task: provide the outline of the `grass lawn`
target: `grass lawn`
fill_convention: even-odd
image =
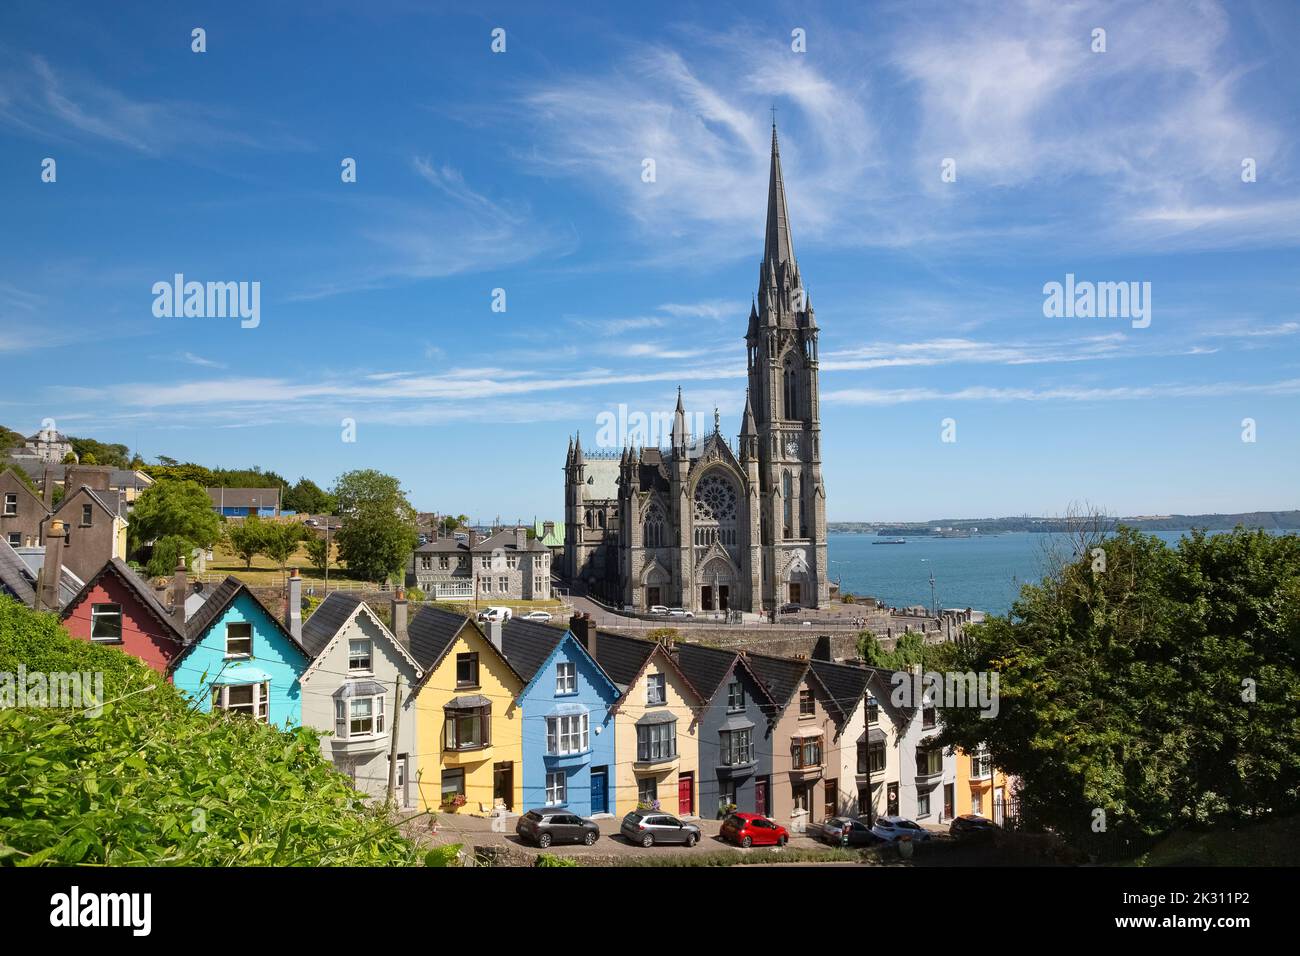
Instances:
[[[213,549],[214,559],[207,564],[207,574],[224,576],[231,573],[251,585],[269,586],[280,585],[284,582],[284,574],[276,565],[263,555],[254,556],[251,568],[246,568],[244,560],[228,550],[223,543],[219,543]],[[312,567],[304,547],[299,547],[288,563],[287,568],[298,567],[304,580],[311,582],[323,582],[323,576]],[[330,581],[354,580],[344,567],[331,562],[330,571]]]

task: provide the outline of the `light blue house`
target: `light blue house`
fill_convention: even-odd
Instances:
[[[202,711],[222,709],[283,727],[302,725],[301,689],[299,680],[311,661],[300,642],[239,580],[230,575],[216,588],[186,622],[187,646],[174,660],[170,673],[174,685],[196,701]]]
[[[507,660],[526,682],[517,700],[523,715],[522,736],[522,810],[561,806],[583,817],[614,811],[615,759],[614,721],[609,709],[620,695],[616,686],[570,631],[516,619],[502,625],[502,648]]]

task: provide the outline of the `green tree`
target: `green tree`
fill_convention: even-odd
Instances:
[[[305,550],[311,565],[320,575],[324,575],[329,565],[331,546],[323,536],[309,535],[306,541]]]
[[[68,440],[83,464],[97,464],[123,468],[127,466],[129,452],[128,445],[117,443],[106,443],[93,439],[69,436]]]
[[[93,466],[98,465],[99,463],[97,458],[93,452],[86,452],[85,454],[80,456],[80,463],[84,465]]]
[[[134,547],[169,536],[176,536],[186,539],[192,547],[207,549],[217,542],[221,535],[220,521],[205,490],[196,483],[189,481],[161,481],[145,489],[136,500],[128,527]]]
[[[193,545],[184,537],[177,535],[167,535],[155,541],[150,558],[146,565],[146,573],[153,577],[165,577],[173,574],[180,559],[184,559],[187,569],[191,566]]]
[[[303,527],[293,520],[284,522],[269,522],[263,525],[261,552],[271,560],[283,573],[290,559],[297,550],[303,535]]]
[[[396,478],[371,469],[348,472],[339,478],[334,489],[342,524],[336,538],[339,556],[354,577],[379,583],[401,572],[418,539],[415,513]]]
[[[332,514],[335,503],[333,497],[307,478],[301,476],[299,481],[286,492],[281,506],[286,510],[306,514]]]
[[[1023,780],[1022,809],[1029,820],[1087,845],[1098,810],[1104,811],[1108,833],[1157,834],[1178,826],[1226,824],[1300,809],[1300,611],[1300,538],[1240,530],[1212,536],[1197,531],[1172,548],[1156,538],[1122,527],[1115,535],[1093,542],[1037,585],[1025,585],[1010,614],[970,628],[955,667],[964,671],[997,671],[999,711],[992,720],[969,708],[942,708],[943,741],[970,749],[987,741],[999,766]]]
[[[251,568],[251,562],[262,550],[264,539],[264,523],[255,516],[251,516],[238,523],[231,522],[226,529],[225,540],[232,553],[244,560],[246,569]]]

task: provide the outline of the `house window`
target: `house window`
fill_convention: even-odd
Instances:
[[[547,754],[552,755],[563,755],[585,753],[589,748],[589,715],[584,713],[547,718]]]
[[[972,813],[980,815],[983,815],[982,796],[982,792],[977,791],[973,791],[971,797]]]
[[[384,697],[377,695],[370,697],[344,698],[336,700],[336,736],[341,738],[377,736],[384,733]]]
[[[934,705],[930,704],[922,707],[922,729],[933,729],[936,724],[936,714]]]
[[[546,777],[546,806],[553,806],[563,805],[567,798],[567,791],[566,787],[567,777],[566,772],[560,771],[558,772],[547,772]]]
[[[535,577],[533,587],[535,594],[544,594],[546,589],[546,578],[538,576],[540,577]]]
[[[469,708],[445,708],[445,740],[444,749],[451,751],[471,750],[487,747],[490,743],[490,706]]]
[[[744,687],[740,681],[732,681],[728,687],[728,701],[727,705],[728,711],[732,713],[744,711],[746,706]]]
[[[813,692],[809,689],[800,689],[799,706],[799,718],[815,716],[815,708]]]
[[[482,583],[482,590],[486,593],[492,593],[493,589],[493,582],[490,576],[486,576],[481,579]]]
[[[269,685],[264,683],[246,685],[220,686],[214,689],[212,701],[213,709],[251,717],[260,722],[267,722],[269,710]]]
[[[657,802],[657,779],[653,777],[647,778],[638,778],[638,799],[639,803],[651,806]]]
[[[82,506],[82,511],[81,526],[92,526],[93,510],[93,506],[88,504]]]
[[[744,765],[752,762],[752,738],[750,729],[726,731],[720,733],[720,752],[724,766]]]
[[[10,532],[8,538],[9,544],[16,548],[21,546],[21,534],[17,532]]]
[[[970,758],[970,775],[972,778],[981,779],[990,777],[992,771],[990,755],[987,750],[981,749],[972,754]]]
[[[4,497],[4,516],[13,516],[17,515],[17,493],[6,493]]]
[[[120,604],[93,604],[91,614],[91,641],[119,642],[122,640],[122,616]]]
[[[449,558],[446,556],[439,556],[439,566],[440,570],[449,570]]]
[[[423,555],[420,559],[421,570],[432,570],[432,557],[428,555]]]
[[[250,622],[229,622],[226,628],[226,657],[249,657],[252,653],[252,627]]]
[[[517,556],[513,555],[506,555],[506,566],[508,570],[514,570],[517,566]]]
[[[879,719],[879,706],[878,702],[874,696],[869,696],[866,698],[867,720],[868,725],[873,725],[878,723]]]
[[[792,769],[798,770],[818,768],[822,763],[822,742],[821,737],[812,737],[810,738],[796,738],[792,743]]]
[[[941,748],[937,747],[918,747],[916,752],[917,776],[927,776],[941,774],[943,770],[943,760]]]
[[[572,662],[561,662],[557,664],[556,695],[570,695],[576,693],[576,664]]]
[[[666,679],[664,674],[650,674],[647,679],[647,705],[661,705],[666,703]]]
[[[861,775],[879,773],[885,771],[886,757],[885,745],[883,741],[870,742],[872,743],[861,742],[857,743],[857,773]]]
[[[479,657],[477,653],[462,653],[457,655],[456,662],[457,686],[462,687],[479,686]]]
[[[637,727],[637,760],[643,762],[673,759],[677,756],[676,747],[676,721],[671,722]]]
[[[464,769],[457,768],[443,771],[441,777],[441,799],[443,803],[450,803],[458,797],[464,798],[465,794]]]
[[[484,570],[491,570],[491,556],[480,556],[480,568]]]
[[[498,589],[500,593],[505,594],[509,592],[509,579],[505,576],[500,576],[498,579]]]
[[[926,790],[918,793],[917,802],[917,816],[922,818],[930,815],[931,809],[930,805],[931,797],[930,791]]]
[[[372,671],[372,642],[367,639],[349,639],[349,671],[361,671],[368,672]]]

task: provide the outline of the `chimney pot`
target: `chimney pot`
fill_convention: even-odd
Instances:
[[[495,619],[488,622],[488,636],[494,646],[499,652],[503,652],[502,621]]]
[[[43,609],[56,611],[60,609],[60,589],[65,530],[65,523],[57,518],[50,521],[45,538],[45,549],[42,568],[35,598],[36,609]]]
[[[178,556],[177,566],[174,573],[171,615],[173,623],[179,630],[184,631],[186,618],[185,609],[185,603],[188,592],[188,584],[184,556]]]
[[[302,580],[298,567],[290,570],[286,599],[286,628],[295,640],[300,642],[302,638]]]
[[[392,601],[391,614],[392,632],[402,646],[409,649],[408,606],[405,586],[399,586],[396,590]]]

